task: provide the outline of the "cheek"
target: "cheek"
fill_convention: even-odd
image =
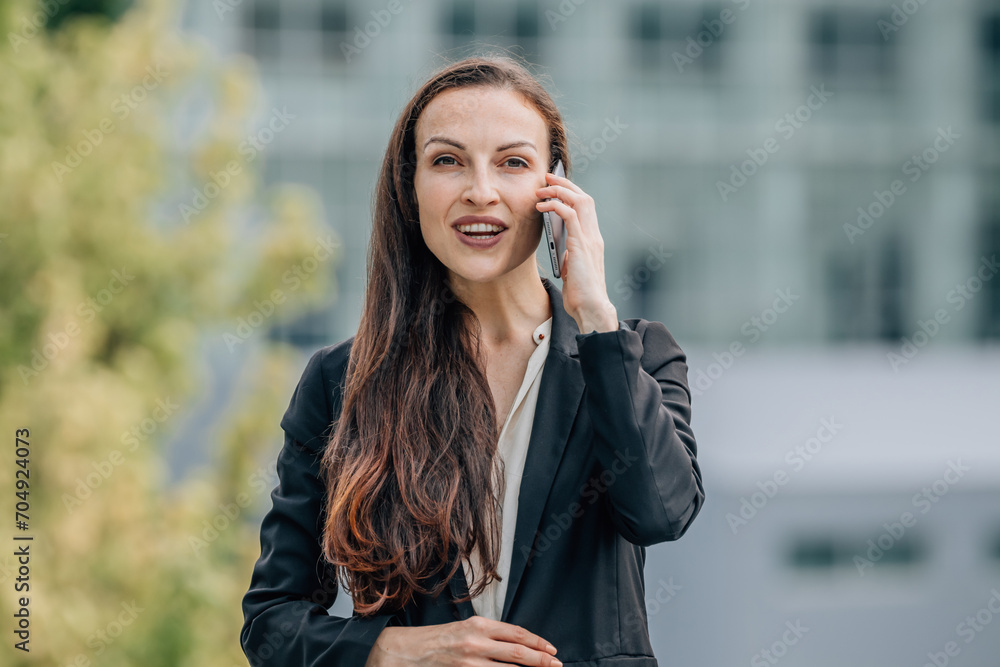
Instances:
[[[513,183],[502,189],[498,189],[498,195],[507,208],[509,208],[511,213],[520,218],[530,214],[535,202],[539,200],[535,197],[534,188],[528,188],[522,183]]]
[[[537,202],[541,200],[535,196],[533,192],[532,192],[519,203],[520,216],[526,221],[536,221],[541,222],[542,218],[542,214],[535,206]]]
[[[426,192],[426,184],[420,175],[420,171],[418,170],[415,175],[413,181],[413,197],[418,206],[422,206],[426,197],[425,190]]]
[[[418,208],[421,212],[427,212],[428,214],[443,213],[443,209],[447,204],[448,193],[445,187],[440,183],[436,183],[432,180],[415,178],[414,183],[415,198],[417,202]]]

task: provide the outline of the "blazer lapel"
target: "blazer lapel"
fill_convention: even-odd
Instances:
[[[461,566],[456,569],[455,575],[448,581],[453,601],[469,595],[468,583],[465,578],[464,566]],[[457,607],[455,614],[456,620],[465,620],[476,615],[471,600],[465,600],[455,603]],[[452,564],[457,557],[457,550],[453,544],[449,550],[449,557]]]
[[[518,511],[510,567],[501,620],[506,622],[512,602],[521,581],[533,547],[534,537],[540,523],[542,511],[552,486],[558,465],[563,456],[571,428],[579,409],[585,385],[579,365],[576,338],[579,331],[576,321],[563,309],[561,292],[546,278],[541,279],[549,295],[553,316],[550,345],[544,366],[518,498]]]

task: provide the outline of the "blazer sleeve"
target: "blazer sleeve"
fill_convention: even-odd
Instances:
[[[579,359],[585,383],[583,402],[593,424],[596,455],[603,469],[612,473],[606,495],[613,520],[620,534],[634,544],[645,546],[678,539],[684,534],[702,507],[705,497],[691,420],[691,399],[687,379],[686,356],[663,323],[636,320],[635,331],[629,328],[577,335]]]
[[[244,620],[240,637],[242,649],[253,666],[355,667],[364,665],[379,633],[395,619],[392,615],[338,617],[329,615],[327,609],[336,600],[339,588],[335,578],[319,576],[322,568],[320,544],[322,503],[325,499],[325,490],[320,478],[319,464],[328,428],[332,421],[331,400],[334,386],[327,383],[323,367],[324,349],[311,358],[293,394],[290,405],[280,424],[285,432],[284,444],[277,457],[277,485],[271,493],[272,507],[263,518],[260,531],[261,554],[253,569],[250,586],[242,601]]]

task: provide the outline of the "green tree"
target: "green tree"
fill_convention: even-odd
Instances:
[[[177,33],[177,3],[160,0],[139,1],[116,22],[84,14],[65,17],[53,31],[43,30],[46,3],[15,0],[0,5],[0,154],[0,409],[2,518],[0,567],[1,663],[5,665],[246,665],[238,643],[241,598],[259,550],[256,521],[276,480],[271,469],[280,419],[302,362],[291,349],[268,341],[267,328],[331,297],[340,244],[322,224],[318,197],[312,191],[284,186],[258,198],[257,177],[263,157],[239,149],[250,132],[258,88],[252,60],[217,61],[210,51]],[[198,366],[199,346],[206,338],[248,359],[245,373],[211,433],[212,464],[173,485],[167,477],[163,445],[197,403],[208,380]],[[29,530],[15,529],[15,430],[29,429]],[[202,90],[211,91],[211,112],[203,129],[182,135],[176,122],[181,106]],[[18,564],[12,555],[15,535],[30,535],[30,592],[15,593]],[[11,648],[20,595],[29,597],[30,654]],[[286,280],[295,268],[301,281]]]

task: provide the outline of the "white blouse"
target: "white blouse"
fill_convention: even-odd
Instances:
[[[511,560],[521,479],[528,447],[542,373],[548,351],[552,321],[551,317],[534,330],[533,339],[537,347],[529,358],[524,377],[499,437],[498,452],[505,465],[505,490],[502,502],[502,535],[500,557],[497,570],[504,580],[491,582],[481,595],[472,599],[472,605],[477,615],[499,620],[503,609]],[[477,576],[482,577],[478,553],[474,551],[471,555],[472,564],[467,560],[463,560],[466,579],[471,588],[473,578],[471,568],[474,564]]]

